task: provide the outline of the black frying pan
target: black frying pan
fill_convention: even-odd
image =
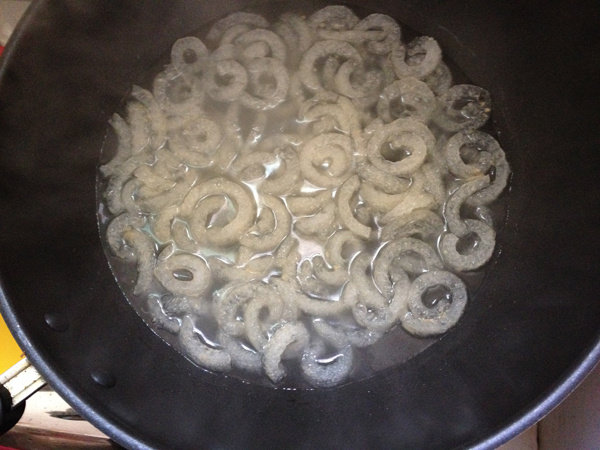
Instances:
[[[490,89],[494,103],[493,123],[514,172],[507,200],[509,217],[499,233],[495,263],[459,325],[417,357],[370,379],[327,390],[276,390],[205,372],[193,366],[148,329],[125,300],[110,271],[100,243],[96,219],[95,182],[99,154],[109,119],[133,83],[143,83],[147,74],[176,38],[193,32],[201,24],[246,6],[247,1],[39,1],[28,13],[7,47],[0,68],[0,308],[20,344],[51,385],[87,418],[126,447],[199,448],[448,448],[470,446],[493,448],[542,417],[578,383],[600,357],[599,239],[598,60],[596,2],[491,2],[484,0],[366,1],[360,6],[389,14],[421,33],[436,36],[446,53],[474,83]]]

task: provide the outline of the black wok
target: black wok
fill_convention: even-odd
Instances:
[[[572,390],[600,357],[599,207],[598,104],[598,49],[596,2],[491,2],[484,0],[367,1],[360,6],[392,15],[418,32],[436,37],[447,54],[474,83],[490,89],[494,103],[493,124],[513,169],[506,223],[499,232],[494,264],[458,326],[418,356],[370,379],[327,390],[277,390],[206,372],[192,365],[153,333],[126,302],[111,273],[100,243],[96,215],[96,170],[108,120],[133,83],[146,83],[148,72],[178,37],[191,33],[203,23],[247,6],[247,1],[72,1],[35,2],[6,48],[0,68],[0,308],[16,338],[49,383],[89,420],[126,447],[195,448],[414,448],[495,447],[540,418]],[[308,2],[293,2],[307,11],[315,8]]]

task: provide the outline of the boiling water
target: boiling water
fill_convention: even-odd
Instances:
[[[396,366],[411,358],[433,344],[440,336],[418,337],[410,335],[401,326],[396,325],[374,344],[365,348],[354,348],[353,368],[347,381],[355,381],[369,377],[382,370]],[[108,225],[113,216],[108,210],[104,194],[109,182],[102,176],[98,176],[98,212],[100,231],[111,267],[119,284],[132,306],[153,330],[172,346],[182,351],[177,335],[166,331],[157,325],[155,315],[148,309],[148,295],[134,295],[134,290],[138,273],[136,265],[115,256],[106,242],[106,233]],[[280,133],[297,134],[301,139],[311,130],[307,124],[299,122],[291,100],[287,100],[277,108],[265,113],[267,126],[253,138],[258,142],[272,134]],[[501,223],[505,212],[503,202],[496,202],[488,208],[462,208],[465,216],[480,219],[485,222]],[[298,240],[298,250],[301,262],[323,254],[323,245],[319,241],[297,232],[292,228],[291,235]],[[209,346],[218,348],[217,324],[207,316],[200,316],[196,325],[201,340]],[[201,257],[218,256],[224,261],[235,262],[239,246],[233,245],[226,248],[207,245],[197,249],[196,254]],[[469,301],[476,301],[475,294],[485,275],[483,268],[459,274],[468,287]],[[449,291],[443,288],[431,288],[423,295],[423,303],[430,308],[452,301]],[[285,363],[289,373],[283,382],[277,386],[310,388],[304,379],[297,363]],[[273,385],[264,375],[234,369],[226,374],[256,383]],[[260,180],[235,180],[244,185],[258,206],[259,213],[263,202],[259,190]],[[226,222],[233,209],[232,203],[225,203],[222,208],[211,217],[211,226],[218,226],[220,222]],[[206,112],[218,120],[225,116],[226,110],[222,103],[206,99]],[[243,136],[251,135],[256,115],[252,113],[240,116],[239,125]],[[108,163],[117,145],[115,134],[110,131],[104,146],[102,160]],[[141,230],[153,238],[156,254],[173,242],[162,242],[153,232],[151,219]],[[462,159],[467,163],[477,161],[477,150],[464,146],[461,150]],[[456,248],[463,246],[467,250],[478,245],[477,237],[471,234],[462,238]],[[444,60],[451,68],[455,84],[468,82],[465,76],[449,61]],[[456,190],[459,180],[449,173],[444,180],[449,195]],[[262,179],[276,173],[279,167],[279,161],[265,165]],[[166,56],[149,75],[147,88],[151,90],[151,81],[169,60]],[[305,180],[297,193],[309,193],[321,189]],[[150,297],[160,298],[168,293],[155,281]],[[335,361],[340,355],[330,346],[326,357],[320,361],[324,364]],[[430,126],[439,140],[453,135],[434,125]],[[201,176],[206,179],[224,175],[211,169],[201,169]],[[172,274],[176,279],[185,280],[192,276],[189,271],[182,270]],[[366,245],[366,250],[375,253],[382,243],[376,241],[369,241]],[[343,287],[329,291],[327,299],[338,300]],[[401,160],[410,154],[398,156],[399,152],[395,149],[393,154],[387,156],[388,161]],[[408,41],[413,34],[407,27],[403,27],[403,40]],[[210,27],[199,28],[195,35],[202,39]],[[271,277],[281,275],[275,272],[266,274],[262,281],[268,282]],[[330,322],[351,320],[351,315],[347,314]],[[308,330],[312,329],[309,317],[301,318]],[[278,16],[272,11],[265,16],[272,21]],[[211,291],[218,291],[225,283],[214,284]],[[430,240],[429,245],[437,249],[438,242]],[[322,168],[326,170],[329,162],[325,161]],[[381,229],[375,220],[373,227]],[[400,110],[397,104],[390,109]],[[444,211],[445,204],[439,210]],[[299,218],[292,215],[294,221]],[[336,194],[336,187],[331,191]]]

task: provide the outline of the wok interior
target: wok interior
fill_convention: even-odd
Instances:
[[[152,333],[126,302],[111,273],[100,244],[95,211],[96,170],[108,120],[133,84],[144,84],[149,70],[177,38],[191,33],[203,23],[248,6],[249,2],[175,2],[171,4],[130,1],[118,2],[38,2],[19,29],[3,64],[0,83],[1,250],[2,310],[24,348],[54,387],[95,423],[126,446],[147,445],[163,447],[278,445],[432,448],[449,448],[483,441],[490,447],[509,436],[489,437],[529,411],[574,371],[598,341],[600,309],[597,277],[599,240],[593,206],[597,204],[594,110],[590,73],[594,73],[593,50],[584,45],[594,22],[585,5],[576,9],[561,5],[542,10],[525,2],[510,5],[452,1],[362,2],[363,9],[388,14],[422,34],[434,35],[446,53],[474,83],[490,89],[493,101],[493,125],[513,167],[507,222],[497,235],[500,254],[458,326],[416,358],[364,381],[326,390],[277,390],[198,370]],[[293,2],[299,11],[313,11],[323,4]],[[521,429],[537,418],[533,411],[520,424]],[[287,9],[283,2],[274,2],[276,12]]]

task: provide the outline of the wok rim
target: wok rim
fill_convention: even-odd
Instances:
[[[69,382],[61,377],[58,368],[49,363],[29,337],[20,324],[13,307],[5,294],[2,280],[0,280],[0,311],[15,339],[30,361],[54,390],[86,419],[116,442],[128,448],[151,448],[150,444],[142,439],[135,437],[133,433],[109,418],[97,412],[98,405],[94,406],[94,401],[76,393],[76,387],[69,386]],[[543,392],[538,399],[528,405],[522,413],[513,418],[507,418],[505,425],[492,432],[489,436],[476,442],[465,443],[469,448],[480,449],[495,448],[511,439],[542,419],[579,386],[584,379],[600,361],[600,330],[592,346],[581,350],[581,354],[572,365],[555,384],[554,387]],[[44,2],[34,2],[27,10],[5,47],[0,63],[0,79],[4,76],[8,62],[11,58],[14,49],[38,8]]]

